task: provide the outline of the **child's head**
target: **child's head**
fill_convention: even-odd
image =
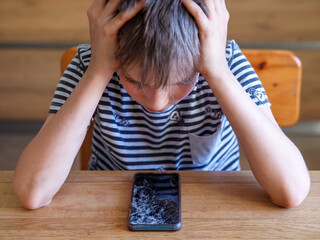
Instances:
[[[135,80],[138,80],[138,87],[141,88],[149,87],[155,90],[166,89],[169,85],[171,90],[173,85],[179,85],[181,90],[186,89],[190,92],[196,81],[197,72],[200,49],[200,44],[198,36],[198,29],[194,19],[183,5],[180,0],[145,0],[145,7],[122,27],[119,33],[119,49],[116,57],[120,64],[119,71],[119,75],[128,75]],[[121,0],[119,7],[119,11],[125,10],[137,2],[137,0]],[[202,0],[197,0],[196,2],[206,11]],[[136,95],[128,93],[139,102]],[[179,95],[180,99],[184,97],[186,94]]]

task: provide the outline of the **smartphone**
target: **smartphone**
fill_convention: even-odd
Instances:
[[[130,208],[129,209],[128,226],[130,230],[159,231],[176,231],[181,229],[181,206],[180,183],[180,175],[177,173],[136,173],[134,176]]]

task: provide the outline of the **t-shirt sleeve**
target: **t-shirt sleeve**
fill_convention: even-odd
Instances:
[[[91,50],[89,45],[84,44],[80,44],[77,48],[77,53],[69,64],[61,77],[59,82],[54,93],[50,106],[49,113],[57,113],[66,101],[76,86],[83,76],[87,68],[85,61],[84,62],[83,57],[88,55],[89,51],[91,57]]]
[[[262,108],[271,106],[264,88],[258,76],[250,63],[240,49],[237,43],[233,40],[228,41],[226,51],[228,57],[229,55],[228,64],[230,69],[233,74],[237,79],[243,88],[249,95],[256,105]]]

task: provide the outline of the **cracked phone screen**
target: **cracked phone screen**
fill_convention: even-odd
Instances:
[[[131,224],[177,224],[179,221],[179,178],[177,174],[137,174],[135,180],[133,191],[130,220]]]

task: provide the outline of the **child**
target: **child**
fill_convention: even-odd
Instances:
[[[47,120],[38,134],[22,153],[15,173],[14,188],[17,196],[26,208],[35,209],[49,204],[56,193],[64,182],[85,136],[91,117],[95,118],[92,152],[89,170],[240,170],[237,138],[243,147],[255,176],[275,204],[286,207],[298,206],[308,193],[310,181],[307,169],[300,152],[282,132],[275,120],[270,109],[270,104],[260,81],[249,63],[241,52],[235,41],[226,41],[228,21],[229,17],[224,0],[160,0],[148,0],[142,1],[126,0],[94,0],[88,11],[91,45],[78,45],[78,53],[69,65],[62,77],[54,95]]]

